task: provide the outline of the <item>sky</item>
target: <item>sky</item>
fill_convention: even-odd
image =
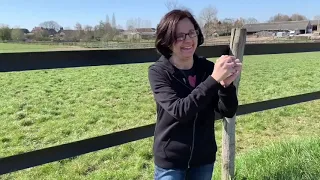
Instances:
[[[83,25],[89,25],[93,26],[98,24],[101,20],[105,21],[107,14],[111,21],[113,12],[115,15],[117,25],[121,25],[125,30],[127,20],[133,18],[140,18],[144,20],[150,20],[153,28],[159,23],[162,16],[168,11],[165,5],[166,0],[54,0],[50,1],[30,0],[0,0],[0,23],[14,27],[26,28],[30,30],[42,22],[52,20],[56,22],[63,27],[68,27],[73,28],[77,22]],[[290,15],[294,13],[300,13],[311,19],[315,16],[320,14],[318,10],[320,6],[319,0],[281,0],[283,1],[275,0],[262,1],[254,0],[221,0],[217,1],[209,0],[180,0],[179,3],[190,9],[195,16],[198,16],[201,10],[210,5],[218,10],[217,15],[219,19],[228,18],[237,18],[241,17],[246,18],[253,17],[262,22],[267,20],[272,16],[278,13],[286,14]]]

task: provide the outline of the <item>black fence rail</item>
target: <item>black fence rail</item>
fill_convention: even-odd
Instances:
[[[35,70],[42,69],[65,68],[108,65],[122,64],[141,63],[152,62],[156,61],[159,56],[155,48],[150,48],[148,49],[139,49],[107,50],[89,50],[67,51],[34,52],[12,53],[0,53],[0,72]],[[251,55],[274,54],[285,53],[310,52],[315,51],[320,51],[320,43],[285,43],[281,44],[246,44],[244,55]],[[229,54],[229,45],[219,45],[215,46],[202,46],[197,49],[197,53],[202,56],[209,57],[217,57],[222,55]]]
[[[73,51],[25,53],[8,53],[0,54],[0,72],[5,72],[18,71],[76,67],[104,65],[152,62],[156,60],[159,56],[154,49],[141,49],[137,50],[111,50],[77,51]],[[154,128],[155,124],[152,124],[96,137],[60,145],[7,157],[0,158],[0,175],[17,171],[57,161],[108,148],[139,140],[153,136]],[[316,92],[265,101],[242,105],[238,108],[237,116],[281,107],[301,103],[320,99],[320,91]],[[320,51],[320,43],[300,43],[296,44],[247,44],[245,52],[246,55],[271,54],[305,52]],[[229,46],[225,45],[218,45],[220,46],[200,47],[197,53],[207,57],[215,57],[229,53]],[[221,119],[217,114],[216,120]]]

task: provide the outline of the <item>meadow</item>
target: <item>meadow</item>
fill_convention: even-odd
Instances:
[[[0,157],[4,157],[43,148],[84,139],[153,123],[155,122],[155,106],[148,82],[147,75],[147,70],[150,63],[62,69],[1,73],[0,86]],[[320,100],[237,117],[236,132],[236,153],[237,179],[315,179],[319,177],[320,144]],[[283,97],[312,92],[320,90],[319,76],[320,52],[287,54],[244,56],[244,65],[239,88],[239,103],[244,104]],[[142,140],[72,158],[0,176],[0,179],[128,179],[153,179],[152,137]],[[215,130],[219,150],[213,179],[220,179],[221,133],[221,121],[217,120]]]
[[[75,46],[59,45],[57,44],[53,45],[35,44],[31,44],[13,43],[0,43],[0,53],[4,53],[21,52],[36,52],[49,51],[66,50],[70,50],[85,49]]]

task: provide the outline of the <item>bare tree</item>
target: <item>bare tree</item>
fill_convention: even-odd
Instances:
[[[79,40],[83,38],[84,34],[84,32],[81,24],[80,23],[76,23],[75,27],[76,33],[75,35],[77,40]]]
[[[247,20],[241,17],[240,18],[235,20],[234,25],[234,27],[239,28],[243,27],[244,23],[245,24],[246,21]]]
[[[115,28],[116,28],[116,23],[115,14],[113,12],[112,21],[112,27]]]
[[[85,25],[83,29],[83,35],[84,33],[83,38],[85,41],[91,41],[94,37],[93,27],[89,25]]]
[[[270,17],[269,22],[275,22],[290,21],[291,20],[289,16],[288,15],[284,15],[284,14],[279,13],[274,16]]]
[[[167,6],[168,11],[170,11],[174,9],[178,8],[178,0],[167,0],[165,3],[166,8]]]
[[[122,29],[124,28],[120,25],[117,25],[117,29]]]
[[[53,21],[46,21],[39,24],[39,26],[43,28],[49,29],[53,29],[57,31],[59,31],[59,30],[61,27],[57,22]]]
[[[231,18],[226,18],[222,20],[222,25],[224,30],[223,32],[229,35],[230,33],[231,35],[231,30],[234,26],[235,20]]]
[[[316,15],[316,17],[315,15],[313,19],[316,20],[320,20],[320,15]]]
[[[108,15],[106,15],[106,23],[110,23],[110,20]]]
[[[256,24],[260,22],[256,19],[252,17],[249,17],[251,18],[247,18],[245,21],[245,24]]]
[[[319,21],[317,23],[317,31],[320,32],[320,15],[316,15],[314,18],[314,20],[315,20]]]
[[[127,21],[126,25],[128,30],[131,30],[137,28],[151,28],[152,26],[151,21],[149,20],[144,20],[139,17],[138,18],[134,18],[127,20]]]
[[[76,23],[75,28],[75,30],[80,31],[82,30],[82,25],[80,23]]]
[[[187,10],[191,12],[193,11],[189,8],[179,3],[178,0],[167,0],[165,3],[165,5],[169,12],[170,11],[176,9]]]
[[[213,34],[214,30],[215,23],[218,21],[217,18],[217,9],[214,7],[210,5],[209,6],[201,10],[199,17],[200,24],[203,24],[204,29],[204,33],[206,37],[207,37]]]
[[[307,20],[307,17],[303,15],[296,13],[297,14],[292,14],[290,18],[292,22],[293,21],[298,21]]]
[[[141,26],[143,28],[151,28],[152,26],[152,24],[150,20],[143,20]]]
[[[84,27],[84,31],[88,32],[92,32],[93,31],[93,27],[89,25],[85,25]]]

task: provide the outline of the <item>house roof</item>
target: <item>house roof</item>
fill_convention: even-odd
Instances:
[[[311,25],[316,26],[314,25],[318,25],[318,20],[312,20],[310,21]],[[320,24],[320,19],[319,22]]]
[[[26,34],[29,33],[29,30],[24,28],[12,28],[15,29],[20,30],[24,33]]]
[[[145,32],[154,32],[155,30],[155,28],[136,28],[136,31],[140,33]]]
[[[48,32],[50,34],[48,35],[53,35],[57,33],[58,32],[54,29],[49,29],[41,27],[34,27],[31,32],[34,33],[34,32],[38,32],[43,30]]]
[[[267,30],[304,30],[308,27],[309,21],[287,21],[283,22],[279,22],[267,23],[249,24],[245,24],[244,27],[245,28],[247,29],[247,32],[257,32]]]

